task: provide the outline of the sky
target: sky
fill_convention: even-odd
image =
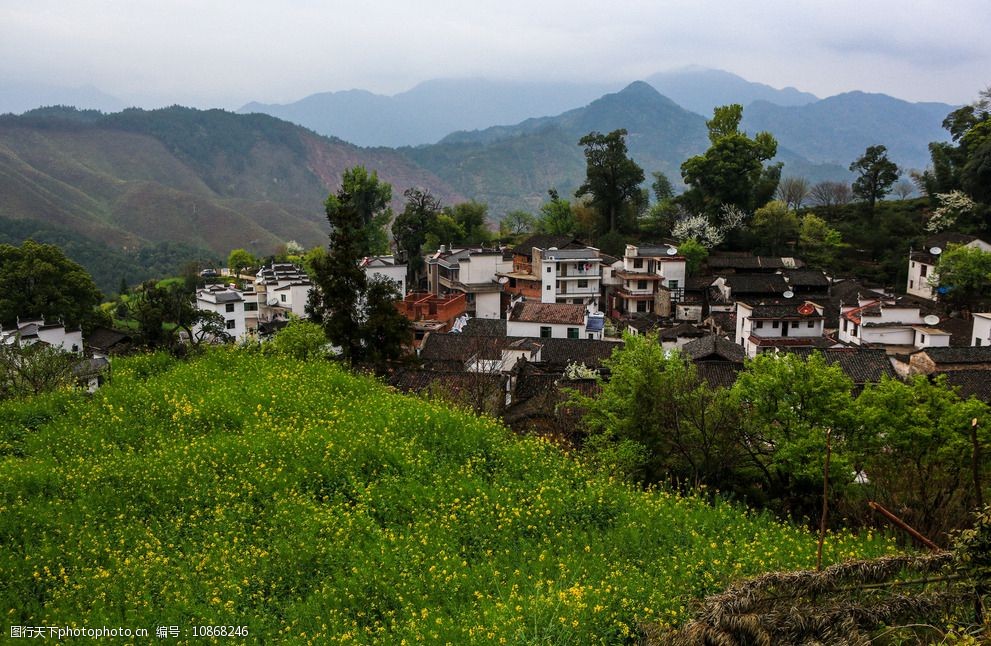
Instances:
[[[286,103],[313,93],[358,88],[384,94],[399,93],[432,78],[486,77],[499,80],[630,82],[657,72],[693,65],[721,69],[776,87],[792,86],[824,97],[851,90],[886,93],[909,101],[972,102],[991,82],[991,10],[986,0],[879,0],[723,0],[499,0],[377,0],[369,3],[333,0],[0,0],[0,84],[31,83],[68,87],[93,86],[128,103],[145,107],[175,104],[235,109],[248,102]]]

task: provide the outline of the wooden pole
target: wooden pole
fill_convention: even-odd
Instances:
[[[876,511],[882,515],[895,525],[900,528],[921,543],[932,550],[937,552],[942,550],[939,546],[910,526],[891,512],[878,503],[871,500],[868,504],[870,508]]]

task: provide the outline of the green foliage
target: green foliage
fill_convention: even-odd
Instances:
[[[204,342],[229,342],[233,339],[226,329],[224,319],[216,312],[200,310],[196,307],[193,296],[185,287],[184,283],[174,279],[156,284],[151,281],[145,283],[135,297],[129,301],[130,316],[137,321],[139,333],[144,344],[151,348],[176,350],[180,349],[179,332],[184,332],[190,344],[196,349]]]
[[[536,220],[533,215],[525,211],[519,210],[508,212],[500,222],[500,234],[506,236],[517,238],[524,236],[533,232],[536,227]]]
[[[577,226],[570,202],[560,197],[556,189],[549,189],[548,194],[548,201],[540,206],[540,215],[536,222],[536,232],[551,235],[575,235]]]
[[[588,196],[600,219],[598,230],[604,232],[616,231],[621,224],[628,231],[638,215],[635,208],[646,205],[640,186],[644,180],[643,170],[628,156],[625,138],[628,132],[624,129],[617,129],[606,135],[594,131],[579,139],[579,145],[584,147],[586,162],[586,179],[574,194],[579,198]]]
[[[368,284],[364,296],[364,319],[362,327],[363,361],[372,366],[380,373],[384,372],[389,363],[398,361],[412,341],[412,330],[410,321],[395,307],[396,298],[400,296],[396,282],[380,277],[374,277]]]
[[[73,369],[80,361],[81,356],[43,343],[0,343],[0,400],[40,394],[69,386],[74,382]]]
[[[833,454],[830,466],[831,495],[840,495],[852,479],[854,471],[846,446],[853,438],[850,392],[853,384],[838,365],[828,365],[817,352],[807,359],[791,354],[761,354],[748,362],[733,387],[733,395],[742,408],[747,456],[771,500],[783,505],[780,511],[798,516],[815,516],[821,500],[827,432],[831,435]]]
[[[945,376],[933,381],[919,374],[906,383],[888,378],[876,385],[869,385],[856,400],[855,415],[862,427],[855,453],[857,463],[868,479],[863,494],[898,512],[904,520],[930,538],[943,539],[947,531],[960,528],[969,522],[969,514],[979,499],[972,476],[972,420],[979,419],[976,438],[984,457],[978,473],[986,489],[991,473],[991,437],[986,427],[991,421],[991,413],[987,405],[975,399],[963,400],[946,385]]]
[[[617,643],[634,639],[642,622],[675,625],[687,619],[692,602],[741,578],[769,570],[808,568],[814,563],[815,538],[798,528],[724,504],[629,486],[588,469],[545,441],[516,437],[493,419],[476,417],[452,406],[409,399],[324,361],[303,362],[225,347],[180,364],[159,355],[117,361],[114,382],[90,397],[59,395],[0,405],[0,438],[19,452],[0,457],[3,480],[0,526],[0,610],[12,625],[248,625],[250,642],[448,643]],[[891,553],[891,542],[843,532],[827,541],[827,562]],[[154,363],[158,374],[137,374]]]
[[[491,242],[492,234],[487,225],[487,205],[472,200],[468,202],[460,203],[444,209],[444,213],[452,219],[462,233],[462,238],[452,241],[456,244],[463,244],[471,246],[483,245]]]
[[[466,236],[464,230],[452,216],[445,213],[440,213],[437,217],[432,228],[427,232],[425,248],[435,250],[441,245],[454,245],[464,240]]]
[[[608,231],[597,238],[595,242],[597,247],[604,253],[616,257],[622,257],[625,251],[626,242],[630,239],[617,231]]]
[[[678,245],[678,254],[686,258],[686,271],[688,276],[696,275],[699,271],[703,263],[708,256],[709,252],[707,248],[694,239],[688,239]]]
[[[407,264],[407,284],[415,286],[415,278],[423,266],[423,249],[430,231],[436,229],[438,216],[441,211],[441,203],[428,192],[417,188],[410,188],[404,192],[406,203],[403,211],[394,220],[391,230],[397,249]]]
[[[795,212],[783,201],[773,201],[756,210],[753,220],[753,232],[757,245],[756,252],[774,256],[780,256],[789,255],[799,235],[799,220]]]
[[[227,261],[227,266],[235,277],[240,275],[241,271],[249,267],[253,267],[257,266],[258,261],[251,253],[243,249],[235,249],[230,252]]]
[[[886,146],[880,145],[868,147],[863,155],[850,164],[849,170],[857,174],[852,186],[853,195],[867,203],[871,213],[873,215],[876,202],[883,199],[890,191],[892,186],[901,173],[896,164],[888,159]]]
[[[277,332],[272,339],[264,343],[262,347],[265,352],[287,357],[298,360],[304,360],[324,357],[327,353],[327,339],[320,325],[302,318],[293,317],[285,327]]]
[[[777,151],[777,143],[770,133],[762,132],[751,138],[738,130],[743,108],[738,103],[715,108],[713,118],[708,121],[710,147],[705,153],[690,158],[681,165],[682,178],[690,188],[681,198],[691,208],[714,214],[722,205],[729,204],[749,212],[765,204],[774,194],[780,174],[780,165],[764,167],[763,163],[774,157]]]
[[[937,285],[949,287],[949,291],[946,298],[958,306],[973,307],[983,298],[991,296],[991,252],[986,252],[978,248],[952,244],[940,256],[933,279]]]
[[[19,317],[24,320],[43,317],[50,322],[61,320],[68,328],[88,323],[92,317],[94,308],[100,301],[101,295],[89,274],[78,264],[68,259],[58,247],[27,240],[18,247],[4,244],[0,246],[0,323],[9,327],[14,325]]]
[[[830,271],[838,268],[837,262],[839,253],[849,246],[843,242],[840,233],[829,226],[822,218],[810,213],[802,217],[799,232],[799,254],[810,266]]]
[[[389,205],[392,195],[392,186],[379,180],[376,171],[369,172],[361,165],[345,170],[339,191],[328,196],[325,205],[327,216],[333,227],[335,218],[341,219],[341,226],[357,227],[357,237],[353,243],[359,259],[365,256],[386,253],[388,249],[388,239],[384,228],[393,217]],[[343,215],[343,211],[353,211],[353,216]]]
[[[655,171],[651,174],[654,179],[651,185],[651,190],[655,200],[659,203],[674,197],[674,190],[672,184],[665,174],[659,171]]]

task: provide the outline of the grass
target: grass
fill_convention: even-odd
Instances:
[[[731,507],[660,491],[644,492],[592,472],[543,441],[515,437],[495,420],[404,397],[369,379],[352,376],[325,362],[299,362],[227,348],[185,364],[156,354],[118,361],[113,384],[91,397],[63,392],[0,407],[0,608],[11,625],[247,625],[253,637],[319,643],[612,643],[630,640],[644,621],[675,626],[687,618],[693,602],[741,577],[771,570],[812,567],[817,539],[804,530]],[[835,534],[826,541],[825,562],[892,553],[894,545],[878,536]]]

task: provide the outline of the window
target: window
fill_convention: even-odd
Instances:
[[[546,269],[547,274],[548,273],[551,273],[553,270],[553,266],[549,265],[548,265]]]
[[[231,329],[235,329],[236,325],[236,321],[234,320],[227,320],[226,323],[226,329],[231,330]]]
[[[813,321],[809,321],[807,324],[807,327],[810,328],[814,328],[814,323]]]
[[[982,339],[978,337],[978,338],[975,339],[975,346],[981,346],[982,344]]]
[[[575,327],[569,327],[567,330],[567,338],[572,339],[579,339],[579,328]]]
[[[843,321],[843,330],[844,332],[848,331],[848,325],[849,321],[845,319]]]
[[[643,260],[639,258],[638,258],[634,260],[633,267],[638,269],[643,267]]]
[[[637,305],[636,310],[638,312],[648,312],[648,305],[647,301],[640,300],[642,301],[637,301]]]
[[[235,311],[235,305],[232,303],[228,303],[225,307],[227,313],[231,313]]]
[[[921,334],[920,337],[920,342],[924,344],[926,341],[926,336],[925,334]]]
[[[546,284],[545,290],[551,290],[552,287],[549,283],[547,286]]]
[[[540,326],[540,338],[551,338],[552,334],[552,328],[549,326]]]
[[[647,288],[647,281],[645,280],[638,280],[637,283],[637,289],[638,289],[642,290]]]
[[[912,289],[914,288],[914,282],[915,281],[911,280],[909,282],[909,288]]]
[[[777,321],[772,321],[772,328],[774,329],[778,329],[779,327],[779,322]]]
[[[584,280],[578,280],[577,283],[577,287],[580,289],[587,288],[588,286],[588,281],[583,279]]]
[[[800,323],[798,321],[794,321],[791,325],[792,329],[796,329],[798,328]]]
[[[245,312],[254,312],[258,311],[258,303],[246,302],[244,306]]]
[[[679,281],[677,280],[669,280],[668,285],[669,289],[673,290],[677,290],[679,287]]]
[[[920,263],[920,276],[922,277],[926,277],[928,268],[928,265]]]
[[[756,329],[760,329],[763,328],[764,321],[755,321],[754,326]]]
[[[285,294],[281,294],[280,296],[281,302],[287,302],[287,297]]]

